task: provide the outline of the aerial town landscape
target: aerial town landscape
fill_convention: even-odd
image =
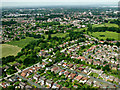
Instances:
[[[75,89],[79,90],[84,89],[92,90],[105,89],[120,89],[120,56],[119,52],[120,44],[120,29],[119,8],[114,6],[101,6],[99,7],[95,6],[91,6],[87,7],[81,6],[48,6],[46,7],[20,7],[2,8],[2,14],[1,19],[2,25],[0,25],[1,45],[0,51],[2,51],[1,58],[0,63],[1,61],[0,68],[0,85],[1,89],[6,90],[23,89],[38,88],[43,90],[45,89],[66,90]]]

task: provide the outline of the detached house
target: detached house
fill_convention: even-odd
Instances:
[[[73,78],[77,75],[72,73],[67,77],[73,79],[75,79]]]
[[[65,77],[69,77],[68,76],[70,73],[71,72],[65,71],[64,73]]]
[[[54,83],[52,87],[53,88],[58,89],[56,90],[60,90],[61,89],[61,85],[60,85],[56,83]]]
[[[37,82],[39,80],[40,76],[41,75],[36,75],[36,73],[33,77],[33,80],[34,78]]]
[[[52,72],[54,71],[56,74],[59,70],[59,67],[55,67],[51,69],[51,73]]]
[[[87,60],[83,57],[79,56],[77,59],[81,59],[81,61]]]
[[[87,82],[88,78],[87,77],[83,77],[82,80],[79,81],[83,83],[83,84]]]
[[[47,79],[43,77],[39,78],[38,84],[39,83],[41,83],[42,86],[45,85]]]
[[[75,77],[75,80],[80,81],[82,78],[82,76],[78,75],[79,76]]]
[[[66,70],[61,70],[59,74],[60,75],[64,74],[64,71]]]
[[[50,80],[46,80],[46,84],[50,89],[52,87],[54,82]]]

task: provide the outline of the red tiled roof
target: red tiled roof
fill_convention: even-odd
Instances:
[[[76,59],[81,59],[85,60],[85,58],[80,56]]]
[[[75,79],[79,80],[82,79],[82,76],[78,75]]]
[[[58,67],[54,67],[53,69],[52,67],[52,71],[54,71],[58,70]]]
[[[70,77],[73,79],[76,75],[77,74],[70,74]]]
[[[23,77],[25,77],[26,73],[22,72],[21,75]]]

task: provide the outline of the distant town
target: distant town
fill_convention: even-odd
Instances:
[[[91,90],[95,89],[95,90],[103,88],[107,89],[110,88],[120,88],[120,56],[119,52],[120,46],[120,24],[118,7],[43,7],[39,8],[2,8],[2,15],[1,22],[2,22],[0,34],[1,39],[2,51],[2,63],[0,66],[0,71],[2,72],[0,76],[0,85],[3,90],[11,89],[10,90],[19,88],[22,89],[37,88],[46,89],[69,90],[72,88],[80,90],[86,88]]]

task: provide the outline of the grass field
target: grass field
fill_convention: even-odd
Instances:
[[[87,27],[83,28],[75,29],[74,32],[78,32],[82,30],[87,30]]]
[[[51,37],[57,36],[58,37],[64,37],[68,34],[70,33],[57,33],[55,34],[51,34]],[[49,35],[44,35],[47,40],[48,36]]]
[[[98,27],[114,27],[118,28],[120,27],[116,24],[104,23],[106,24],[95,24],[92,26],[93,28]]]
[[[16,46],[23,48],[24,47],[30,42],[34,40],[39,40],[32,37],[27,37],[24,39],[22,39],[18,41],[13,41],[5,43],[8,44]]]
[[[1,44],[2,48],[1,46],[0,51],[2,51],[2,57],[5,57],[11,55],[15,55],[13,56],[17,55],[18,51],[19,53],[21,49],[20,47],[7,44]]]
[[[117,36],[120,36],[120,33],[113,32],[107,31],[105,32],[93,32],[92,35],[89,31],[89,34],[100,39],[102,39],[106,40],[106,38],[112,38],[110,39],[120,40],[120,37]],[[101,37],[100,35],[105,35],[105,37]]]

